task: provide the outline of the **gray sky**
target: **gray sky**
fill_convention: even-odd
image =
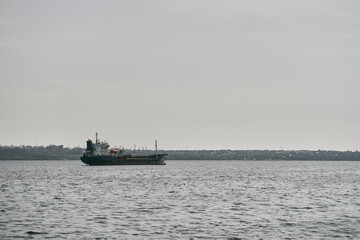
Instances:
[[[158,139],[160,149],[312,149],[354,150],[359,148],[360,140],[360,0],[314,0],[304,1],[274,0],[216,0],[70,1],[31,1],[1,0],[0,8],[0,145],[35,145],[59,144],[84,146],[86,139],[93,138],[96,131],[112,145],[132,146],[153,148],[154,139]]]

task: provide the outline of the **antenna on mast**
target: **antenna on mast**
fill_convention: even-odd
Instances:
[[[157,140],[155,140],[155,144],[156,156],[157,154]]]

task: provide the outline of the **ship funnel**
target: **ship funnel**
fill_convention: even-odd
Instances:
[[[89,151],[93,151],[94,149],[93,150],[93,145],[92,140],[88,140],[87,142],[87,146],[86,150]]]

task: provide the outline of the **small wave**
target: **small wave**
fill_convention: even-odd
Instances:
[[[25,232],[30,235],[44,234],[48,234],[46,232],[42,232],[30,231]]]

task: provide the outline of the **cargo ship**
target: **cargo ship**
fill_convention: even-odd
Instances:
[[[150,155],[138,156],[133,156],[125,151],[124,149],[109,149],[109,144],[105,141],[100,141],[98,137],[98,132],[96,134],[95,144],[91,139],[87,140],[87,146],[85,151],[82,157],[80,157],[82,162],[88,165],[166,165],[165,158],[167,154],[164,153],[160,154],[157,153],[157,142],[155,139],[155,154]]]

